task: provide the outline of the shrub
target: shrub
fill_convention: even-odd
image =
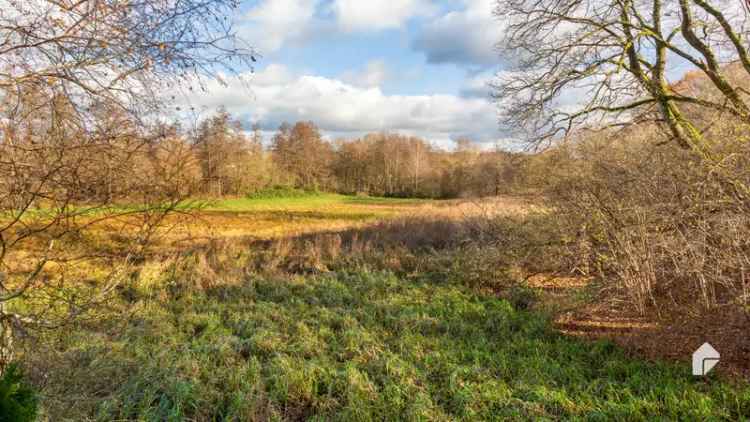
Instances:
[[[23,374],[20,368],[14,364],[8,366],[0,379],[0,422],[18,422],[35,421],[37,413],[38,401],[36,393],[24,380]]]
[[[550,152],[543,159],[550,163],[545,189],[552,208],[569,229],[569,236],[582,270],[601,279],[609,294],[614,293],[625,298],[641,312],[668,304],[707,309],[720,305],[748,305],[750,280],[747,274],[750,266],[750,145],[744,140],[749,132],[747,127],[716,124],[707,135],[712,140],[713,157],[703,157],[669,143],[660,142],[659,132],[647,126],[630,129],[626,135],[618,133],[613,136],[595,135]]]

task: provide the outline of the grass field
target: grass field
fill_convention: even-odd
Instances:
[[[312,195],[291,197],[269,198],[245,198],[221,200],[207,209],[211,211],[263,211],[286,210],[311,211],[324,209],[329,210],[337,210],[343,213],[349,210],[357,210],[362,208],[383,209],[390,209],[427,203],[435,201],[417,199],[385,198],[362,196],[348,196],[336,194],[322,193]]]
[[[750,390],[735,389],[714,379],[693,379],[685,367],[650,363],[629,357],[607,342],[587,343],[555,333],[542,315],[514,309],[507,301],[479,295],[459,285],[418,279],[407,280],[388,273],[361,270],[320,276],[281,278],[249,278],[240,285],[215,287],[202,291],[183,289],[173,280],[163,280],[161,287],[128,292],[129,298],[139,304],[139,312],[126,323],[113,321],[95,331],[80,331],[62,341],[65,351],[57,364],[69,368],[47,383],[58,387],[60,395],[76,392],[75,405],[68,400],[57,405],[105,420],[356,420],[479,420],[584,418],[590,420],[645,420],[660,418],[675,420],[737,419],[750,415]]]
[[[228,200],[214,204],[200,213],[222,240],[209,249],[188,250],[180,257],[146,262],[117,293],[109,308],[65,331],[45,332],[41,343],[23,357],[31,380],[41,392],[45,418],[52,420],[218,421],[315,420],[367,421],[372,420],[652,420],[739,420],[750,418],[750,386],[716,376],[696,380],[686,364],[648,362],[628,354],[612,344],[566,337],[554,330],[549,315],[535,308],[529,310],[523,297],[497,295],[497,289],[476,288],[471,278],[493,279],[492,258],[479,255],[480,249],[459,250],[468,237],[458,234],[460,217],[472,204],[318,195],[310,198],[271,198]],[[270,262],[288,257],[309,259],[314,255],[317,265],[285,266]],[[493,204],[513,213],[525,207],[511,200]]]
[[[411,199],[362,197],[320,193],[312,195],[286,197],[226,199],[214,202],[208,202],[198,214],[198,219],[190,227],[194,233],[201,233],[221,237],[249,236],[263,239],[328,230],[341,230],[353,227],[360,227],[364,224],[417,211],[421,206],[435,204],[440,201]]]

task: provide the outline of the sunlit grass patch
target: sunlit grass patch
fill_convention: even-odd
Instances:
[[[267,196],[227,199],[211,202],[203,209],[197,212],[195,221],[190,227],[193,232],[208,233],[218,236],[249,236],[257,238],[270,238],[322,231],[338,231],[418,211],[419,207],[440,202],[439,201],[360,197],[323,193],[316,193],[307,195],[277,196]]]
[[[388,207],[411,206],[432,202],[428,200],[389,198],[364,197],[325,193],[317,193],[306,195],[276,196],[266,196],[226,199],[218,201],[209,206],[207,210],[218,211],[222,210],[231,211],[243,211],[304,210],[314,211],[322,207],[340,210],[354,210],[371,207],[383,208]]]

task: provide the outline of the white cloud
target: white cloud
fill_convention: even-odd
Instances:
[[[399,27],[412,17],[430,14],[434,9],[428,0],[390,0],[386,1],[366,0],[335,0],[332,6],[333,11],[337,17],[340,27],[348,31],[374,31]]]
[[[461,95],[468,98],[474,97],[479,98],[489,99],[493,91],[490,85],[491,82],[497,79],[496,75],[491,72],[483,72],[467,77],[461,90]]]
[[[437,142],[444,142],[460,136],[468,136],[478,141],[491,142],[498,138],[495,106],[485,99],[465,98],[455,95],[386,95],[377,87],[358,87],[339,80],[309,75],[293,75],[282,65],[270,65],[250,78],[250,86],[245,85],[237,78],[227,78],[227,87],[213,81],[207,83],[207,94],[192,95],[190,105],[210,109],[224,106],[232,113],[245,121],[258,121],[267,129],[273,129],[284,121],[313,120],[328,136],[386,130],[419,136]]]
[[[389,75],[387,66],[384,60],[373,60],[368,62],[365,68],[359,71],[349,71],[344,73],[341,77],[343,81],[359,87],[375,87],[380,86],[385,82]]]
[[[252,85],[265,86],[278,85],[286,83],[292,80],[294,76],[290,70],[286,66],[281,64],[271,63],[260,72],[251,74],[250,77],[250,81]]]
[[[499,42],[503,32],[503,24],[493,16],[493,12],[495,4],[495,0],[463,0],[464,6],[463,10],[455,10],[438,17],[424,26],[423,31],[412,44],[414,48],[425,53],[429,63],[452,63],[484,66],[498,63],[499,57],[494,47]]]
[[[250,10],[245,16],[241,25],[241,34],[245,38],[262,53],[277,51],[289,41],[295,41],[305,36],[309,30],[314,19],[319,0],[265,0]]]

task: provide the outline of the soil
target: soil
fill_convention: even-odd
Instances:
[[[632,309],[621,304],[592,301],[582,304],[574,296],[586,286],[586,280],[566,278],[541,278],[530,280],[530,284],[543,292],[543,302],[554,304],[556,312],[555,325],[562,333],[592,339],[609,339],[627,350],[631,354],[651,360],[671,360],[691,365],[693,352],[705,342],[709,343],[722,355],[715,371],[732,378],[750,381],[750,312],[738,306],[725,306],[706,311],[666,308],[647,310],[643,316]]]

